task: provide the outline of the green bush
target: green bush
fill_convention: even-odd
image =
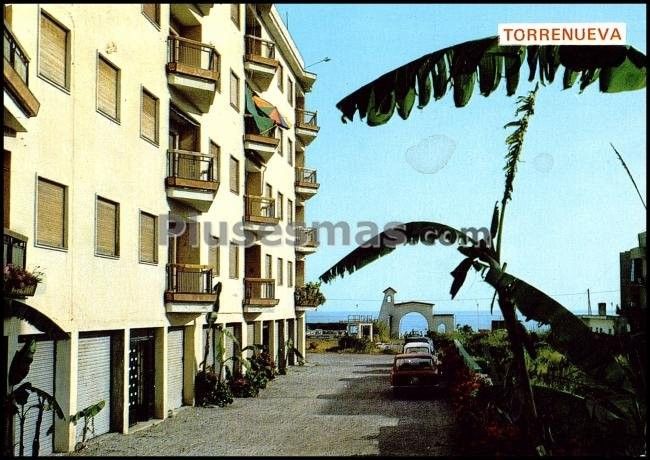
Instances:
[[[347,350],[351,350],[355,352],[362,353],[370,353],[376,347],[366,336],[359,338],[355,336],[344,336],[338,339],[338,351]]]

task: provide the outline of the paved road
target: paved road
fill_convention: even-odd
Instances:
[[[233,404],[225,408],[183,408],[173,417],[152,427],[129,435],[110,433],[91,440],[86,448],[74,455],[140,455],[223,456],[382,455],[453,455],[453,422],[448,404],[444,399],[393,399],[388,377],[392,356],[388,355],[307,354],[308,365],[291,367],[286,376],[279,376],[264,389],[257,398],[236,399]]]

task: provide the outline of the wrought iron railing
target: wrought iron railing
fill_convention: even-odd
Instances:
[[[255,278],[245,278],[245,299],[248,303],[253,299],[260,300],[275,300],[275,279]]]
[[[307,247],[316,247],[318,244],[317,233],[316,228],[308,227],[296,227],[295,230],[296,242],[296,246]]]
[[[168,150],[168,177],[175,177],[184,179],[188,179],[200,181],[208,181],[212,182],[216,180],[215,169],[214,171],[215,159],[213,156],[195,152],[182,150]]]
[[[24,269],[26,265],[26,256],[27,238],[11,231],[5,228],[3,236],[3,267],[9,264]]]
[[[178,36],[168,36],[168,64],[179,64],[201,70],[208,71],[215,74],[218,79],[220,64],[220,55],[213,46]]]
[[[270,59],[275,59],[275,44],[270,41],[262,39],[262,38],[250,35],[245,35],[245,50],[247,55],[252,55],[259,56]]]
[[[296,126],[315,130],[319,130],[317,119],[317,112],[308,111],[306,110],[297,108],[295,111],[296,117]]]
[[[277,219],[275,208],[275,199],[266,197],[255,196],[247,195],[245,198],[245,207],[246,205],[245,214],[247,219],[253,217],[271,219]]]
[[[300,167],[296,167],[296,181],[301,183],[305,183],[313,185],[318,185],[317,178],[317,172],[316,170]]]
[[[208,294],[212,293],[212,267],[203,265],[183,264],[167,264],[167,291],[175,293],[202,294]]]
[[[26,54],[5,21],[4,28],[4,59],[16,72],[24,82],[28,86],[28,72],[29,60]]]

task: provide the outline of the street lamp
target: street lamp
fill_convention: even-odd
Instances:
[[[328,57],[326,57],[322,59],[321,60],[314,63],[308,65],[304,67],[306,69],[310,67],[320,63],[323,62],[329,62],[331,59]]]

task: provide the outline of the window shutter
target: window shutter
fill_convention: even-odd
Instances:
[[[230,190],[236,193],[239,193],[239,161],[231,157],[230,160]]]
[[[288,261],[288,287],[293,287],[293,263],[290,261]]]
[[[230,242],[229,250],[230,254],[229,255],[229,274],[230,278],[238,278],[239,276],[238,250],[238,246]]]
[[[239,78],[233,73],[231,73],[230,84],[230,102],[235,108],[239,109]]]
[[[220,182],[220,147],[212,141],[210,144],[210,153],[213,158],[213,180]]]
[[[283,260],[282,258],[278,258],[277,263],[277,284],[282,286],[283,282]]]
[[[118,256],[117,239],[117,204],[97,198],[97,205],[96,234],[96,252],[103,255]]]
[[[209,266],[213,269],[213,276],[220,276],[220,252],[219,239],[213,236],[212,240],[212,244],[209,248],[208,255],[208,262]]]
[[[142,4],[144,14],[157,24],[159,24],[159,18],[158,12],[159,4]]]
[[[98,63],[97,100],[98,109],[116,120],[118,118],[117,109],[118,98],[117,94],[118,86],[118,71],[104,60],[100,58]]]
[[[156,99],[144,91],[142,94],[142,106],[141,127],[142,135],[153,142],[158,142],[157,129],[157,103]]]
[[[140,217],[140,260],[144,262],[155,263],[157,262],[156,231],[156,217],[141,212]]]
[[[41,40],[39,54],[40,73],[57,84],[66,87],[66,62],[67,32],[46,16],[41,14]]]
[[[66,246],[65,237],[65,187],[39,178],[38,183],[38,204],[37,227],[37,243],[62,248]]]

